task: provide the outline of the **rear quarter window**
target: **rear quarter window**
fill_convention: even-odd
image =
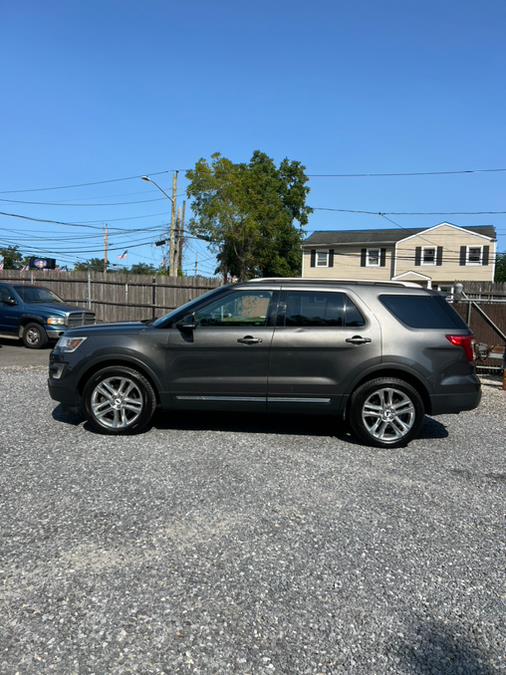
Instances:
[[[379,298],[381,302],[394,317],[409,327],[423,329],[449,329],[468,330],[467,325],[443,297],[434,295],[426,296],[404,295],[381,295]]]

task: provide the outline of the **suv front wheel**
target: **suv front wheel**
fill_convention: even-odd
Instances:
[[[357,437],[367,445],[389,448],[404,446],[419,432],[423,423],[425,412],[423,402],[417,390],[408,383],[400,379],[387,377],[382,377],[367,382],[358,387],[352,395],[350,404],[349,421],[352,430]]]
[[[121,366],[112,366],[104,368],[92,375],[85,386],[83,394],[84,405],[87,418],[92,427],[100,433],[115,435],[141,432],[147,428],[153,416],[156,406],[156,395],[150,382],[136,370]]]
[[[44,327],[37,323],[31,322],[24,326],[21,337],[24,344],[27,348],[34,349],[42,349],[48,344],[48,337]]]

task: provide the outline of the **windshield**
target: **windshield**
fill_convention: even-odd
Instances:
[[[181,312],[187,309],[191,311],[191,307],[199,301],[199,302],[205,298],[214,294],[219,290],[221,291],[224,287],[222,286],[210,290],[207,292],[199,296],[176,308],[165,315],[156,319],[152,324],[153,326],[158,327],[163,327],[166,323],[170,323],[172,318]]]
[[[51,304],[58,303],[63,303],[63,300],[47,288],[26,286],[14,286],[15,289],[25,303],[47,303]]]

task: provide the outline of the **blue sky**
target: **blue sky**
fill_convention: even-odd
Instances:
[[[309,174],[423,171],[506,167],[505,96],[506,51],[504,41],[506,5],[503,1],[359,0],[352,2],[265,0],[249,2],[89,0],[85,3],[26,0],[22,3],[3,3],[0,27],[1,98],[0,117],[0,199],[59,203],[63,205],[0,202],[2,211],[62,221],[104,223],[126,229],[155,227],[148,232],[111,233],[111,248],[129,248],[128,264],[139,261],[160,263],[160,250],[149,244],[136,249],[132,244],[159,239],[170,204],[140,179],[62,190],[9,193],[5,191],[72,184],[193,166],[197,159],[218,150],[235,161],[247,160],[257,148],[277,159],[300,159]],[[352,178],[311,178],[311,206],[377,211],[506,211],[505,173],[480,173],[468,175]],[[100,253],[70,252],[100,248],[100,230],[42,224],[0,215],[0,244],[14,242],[48,251],[64,251],[59,260],[85,259]],[[506,215],[394,217],[401,226],[431,226],[445,219],[460,225],[494,224],[499,232],[499,250],[506,250]],[[390,226],[381,217],[314,211],[307,230]],[[213,260],[202,244],[192,241],[186,253],[185,267],[192,270],[197,249],[203,272],[213,272]],[[168,190],[170,173],[157,177]],[[156,200],[117,206],[114,202]],[[100,206],[69,206],[86,203]]]

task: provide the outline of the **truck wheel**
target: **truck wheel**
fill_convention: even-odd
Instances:
[[[351,428],[357,438],[367,445],[386,448],[394,448],[404,446],[418,433],[423,423],[425,412],[423,402],[417,390],[408,383],[400,379],[388,377],[381,377],[367,382],[358,387],[352,395],[348,417]]]
[[[44,327],[37,323],[33,322],[25,325],[22,334],[22,340],[25,346],[26,347],[32,349],[41,349],[47,345],[48,341],[48,337]]]
[[[83,395],[84,405],[86,416],[91,426],[100,433],[114,435],[140,433],[149,426],[157,405],[155,392],[150,382],[136,370],[122,366],[113,366],[104,368],[91,376],[85,386]]]

